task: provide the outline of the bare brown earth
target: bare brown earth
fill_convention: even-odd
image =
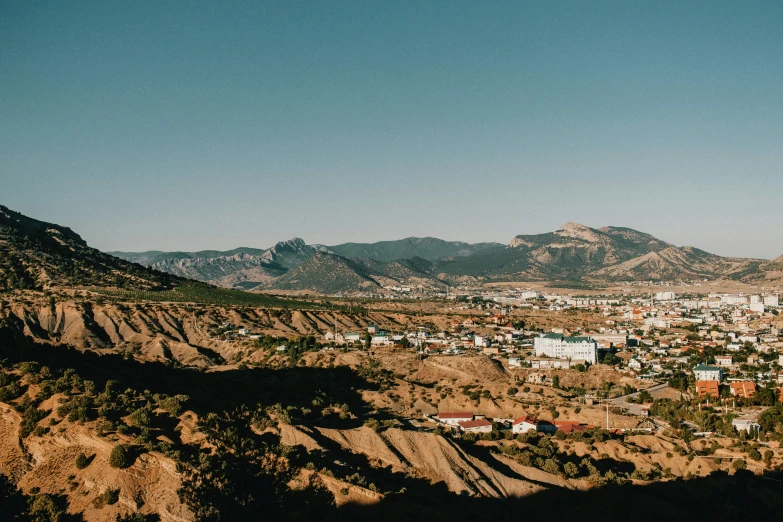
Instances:
[[[342,428],[326,423],[299,427],[280,421],[275,429],[285,445],[301,446],[310,455],[326,451],[335,462],[353,455],[363,455],[374,468],[390,470],[394,477],[419,479],[453,493],[494,498],[520,497],[554,488],[584,490],[594,486],[585,480],[567,479],[521,463],[494,450],[503,445],[526,446],[517,440],[481,441],[471,451],[450,437],[437,434],[426,416],[448,411],[468,411],[493,418],[510,419],[530,415],[549,420],[565,419],[602,427],[606,425],[606,409],[589,405],[565,391],[527,382],[533,372],[558,377],[562,387],[598,388],[608,381],[612,389],[628,384],[638,389],[650,385],[597,364],[586,371],[507,369],[502,362],[480,355],[420,357],[409,351],[387,348],[364,351],[324,350],[304,353],[298,365],[315,368],[350,367],[360,371],[375,363],[389,374],[388,382],[378,389],[357,391],[365,402],[377,411],[387,412],[398,421],[393,427],[376,431],[367,426]],[[320,335],[337,321],[341,330],[362,329],[370,323],[399,331],[403,325],[431,323],[443,328],[469,312],[438,313],[422,303],[423,314],[408,315],[402,310],[349,314],[326,311],[288,311],[156,303],[90,303],[71,300],[56,301],[53,306],[40,294],[19,295],[0,308],[0,321],[22,336],[53,345],[64,343],[101,353],[122,352],[139,361],[172,361],[214,372],[230,372],[243,363],[271,368],[289,366],[288,356],[254,348],[249,340],[216,338],[209,333],[226,321],[264,334],[284,336]],[[112,446],[125,440],[119,435],[100,436],[94,423],[74,424],[53,414],[39,423],[45,427],[54,419],[50,433],[19,439],[20,416],[9,404],[0,403],[0,471],[14,478],[24,490],[67,495],[71,512],[82,512],[89,522],[113,522],[116,515],[128,513],[158,514],[164,522],[192,520],[192,516],[175,495],[180,482],[174,461],[156,452],[141,454],[129,469],[120,470],[108,467],[108,456]],[[717,464],[713,458],[689,458],[679,453],[685,442],[660,433],[589,444],[572,440],[556,441],[561,451],[571,455],[624,462],[639,470],[666,469],[673,477],[704,476],[717,469],[731,470],[729,459]],[[381,502],[389,492],[349,483],[348,470],[331,474],[318,470],[304,470],[301,480],[316,472],[339,505]],[[572,325],[601,319],[587,314],[562,314],[537,311],[524,316],[527,320]],[[188,411],[181,416],[176,431],[182,443],[200,442],[204,437],[196,430],[196,414]],[[609,412],[611,428],[634,428],[640,418]],[[109,487],[120,489],[120,501],[112,506],[97,506],[95,500]],[[77,470],[74,463],[79,452],[96,456],[87,469]],[[709,444],[731,445],[730,439],[692,442],[694,450]],[[783,463],[780,450],[775,448],[771,468]],[[719,448],[715,455],[741,456],[730,448]],[[56,412],[58,395],[41,406]],[[483,392],[472,400],[465,390]]]
[[[0,472],[14,478],[23,491],[29,492],[35,488],[46,494],[67,494],[70,513],[82,513],[87,522],[113,521],[117,514],[136,512],[143,514],[156,514],[165,522],[182,522],[192,520],[192,514],[179,502],[176,492],[181,482],[173,461],[156,452],[141,454],[128,469],[112,469],[108,464],[109,453],[114,445],[127,440],[112,440],[99,436],[87,426],[69,423],[62,419],[55,432],[40,437],[30,436],[21,445],[19,437],[19,417],[8,405],[0,403]],[[120,489],[119,501],[113,505],[96,505],[96,499],[109,488]],[[74,464],[79,453],[95,457],[84,470],[78,470]]]

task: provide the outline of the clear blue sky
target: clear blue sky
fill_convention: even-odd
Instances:
[[[326,1],[310,2],[101,2],[0,1],[0,203],[33,217],[70,226],[94,246],[105,250],[190,249],[266,246],[294,236],[325,244],[430,235],[447,239],[508,242],[515,234],[551,231],[568,221],[637,228],[679,245],[692,245],[723,255],[775,257],[783,253],[783,2],[419,2]]]

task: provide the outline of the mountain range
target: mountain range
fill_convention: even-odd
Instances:
[[[610,226],[597,229],[574,223],[568,223],[554,232],[541,234],[516,236],[507,244],[450,242],[435,238],[411,238],[373,243],[348,243],[334,246],[310,245],[298,238],[282,242],[267,250],[241,248],[229,251],[110,253],[118,257],[147,265],[158,270],[223,286],[255,290],[305,291],[331,294],[380,292],[384,287],[409,286],[435,289],[462,282],[522,281],[605,282],[652,280],[730,279],[751,282],[783,276],[783,256],[775,261],[718,256],[692,247],[678,247],[647,234],[628,228]]]
[[[242,248],[226,251],[170,252],[101,252],[88,246],[80,236],[69,228],[35,220],[0,205],[0,289],[58,286],[107,286],[152,290],[170,288],[192,279],[223,287],[257,291],[288,291],[333,294],[383,293],[391,287],[410,287],[434,290],[465,282],[538,281],[597,284],[624,281],[657,280],[729,279],[748,283],[783,279],[783,256],[773,261],[758,259],[723,257],[691,247],[678,247],[645,233],[622,227],[592,228],[570,222],[554,232],[514,237],[508,244],[490,243],[469,244],[427,237],[370,243],[349,243],[332,246],[311,245],[299,238],[280,242],[268,249]]]

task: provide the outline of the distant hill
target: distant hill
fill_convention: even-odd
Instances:
[[[445,260],[451,258],[467,256],[486,249],[501,246],[497,243],[482,243],[472,244],[455,241],[447,241],[430,237],[422,238],[411,237],[393,241],[383,241],[369,244],[361,243],[349,243],[328,247],[333,252],[346,257],[361,259],[370,259],[380,261],[393,261],[412,258],[416,257],[433,261]]]
[[[300,237],[277,243],[274,247],[267,249],[239,248],[228,251],[170,252],[168,253],[155,251],[139,253],[111,252],[111,254],[124,259],[143,263],[155,269],[183,277],[204,281],[220,286],[249,289],[275,280],[323,250],[323,247],[307,245]]]
[[[156,251],[103,253],[90,247],[69,228],[32,219],[0,206],[0,289],[25,288],[44,288],[52,286],[109,286],[133,289],[167,289],[192,279],[223,287],[247,290],[303,291],[329,294],[388,293],[392,287],[435,289],[462,282],[523,281],[546,281],[567,284],[596,284],[621,281],[656,280],[729,279],[748,282],[773,282],[783,280],[783,256],[773,261],[718,256],[693,247],[678,247],[647,234],[628,228],[610,226],[597,229],[570,222],[554,232],[516,236],[506,245],[490,242],[474,244],[430,238],[411,238],[367,244],[347,243],[330,247],[308,244],[299,238],[281,242],[268,249],[242,247],[227,251],[171,252]]]
[[[83,239],[69,228],[32,219],[0,205],[0,290],[17,289],[41,289],[50,287],[79,286],[108,286],[132,289],[167,289],[177,283],[177,277],[111,256],[88,246]]]
[[[427,271],[433,263],[421,258],[387,262],[368,259],[351,259],[329,252],[320,252],[310,259],[269,284],[261,285],[256,289],[287,290],[307,291],[326,294],[349,293],[377,293],[385,287],[422,287],[430,289],[446,287],[444,283],[432,277]]]
[[[670,280],[682,278],[721,278],[744,279],[760,277],[763,260],[727,258],[711,254],[692,247],[677,247],[647,234],[623,227],[607,227],[595,229],[574,223],[568,223],[554,232],[535,235],[518,235],[506,247],[487,250],[443,264],[437,268],[446,279],[462,276],[471,276],[478,279],[523,281],[560,280],[575,281],[584,280],[607,281],[640,280]]]
[[[332,247],[306,244],[302,239],[295,238],[265,250],[243,247],[228,251],[170,252],[153,251],[136,253],[130,252],[109,252],[113,255],[176,275],[204,281],[228,288],[304,290],[316,291],[316,288],[339,288],[334,282],[319,282],[318,277],[329,278],[324,258],[306,265],[300,270],[288,273],[319,254],[331,254],[346,259],[359,260],[358,264],[348,264],[333,258],[328,266],[341,266],[339,273],[345,275],[349,265],[356,275],[342,287],[344,291],[355,291],[381,285],[383,280],[390,285],[405,285],[410,281],[427,286],[443,286],[442,282],[431,277],[428,273],[436,263],[503,246],[497,243],[472,244],[446,241],[435,238],[412,238],[368,244],[348,243]],[[370,277],[374,283],[358,282],[364,277]],[[310,271],[308,277],[303,278],[302,273]]]

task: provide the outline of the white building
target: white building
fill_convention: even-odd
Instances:
[[[763,302],[764,305],[768,307],[778,307],[779,305],[779,299],[777,295],[771,295],[769,296],[765,296]]]
[[[353,342],[360,341],[362,338],[362,334],[358,332],[346,332],[343,336],[345,342]]]
[[[595,364],[597,359],[597,343],[589,337],[582,336],[578,337],[567,337],[562,334],[551,333],[539,336],[534,339],[535,356],[543,356],[556,358],[579,359],[583,360],[591,364]]]
[[[700,364],[693,368],[693,372],[696,380],[699,381],[716,381],[720,382],[722,379],[722,369],[717,367]]]
[[[633,357],[633,358],[628,361],[627,366],[631,369],[636,371],[640,371],[644,366],[644,362],[636,356]]]
[[[573,361],[565,358],[552,358],[531,356],[525,360],[530,364],[531,368],[538,369],[570,369]]]
[[[479,419],[468,421],[463,421],[458,423],[460,430],[467,433],[490,433],[492,430],[492,422],[486,419]]]
[[[732,425],[738,432],[742,430],[749,434],[756,434],[760,430],[761,426],[757,423],[751,420],[737,419],[732,419]]]
[[[662,329],[670,327],[670,322],[667,318],[653,317],[648,317],[644,319],[644,325],[648,325],[653,327]]]
[[[557,431],[557,427],[549,421],[540,420],[533,417],[522,417],[524,418],[519,418],[513,421],[512,428],[512,433],[517,434],[524,434],[531,430],[538,432],[553,433]]]
[[[655,295],[655,299],[659,301],[667,301],[674,300],[676,295],[672,292],[657,292]]]
[[[443,413],[439,413],[436,418],[442,423],[455,426],[459,425],[462,422],[467,422],[472,421],[474,417],[472,412],[445,412]]]
[[[733,359],[731,355],[717,355],[715,358],[717,364],[721,366],[731,366],[733,362]]]

